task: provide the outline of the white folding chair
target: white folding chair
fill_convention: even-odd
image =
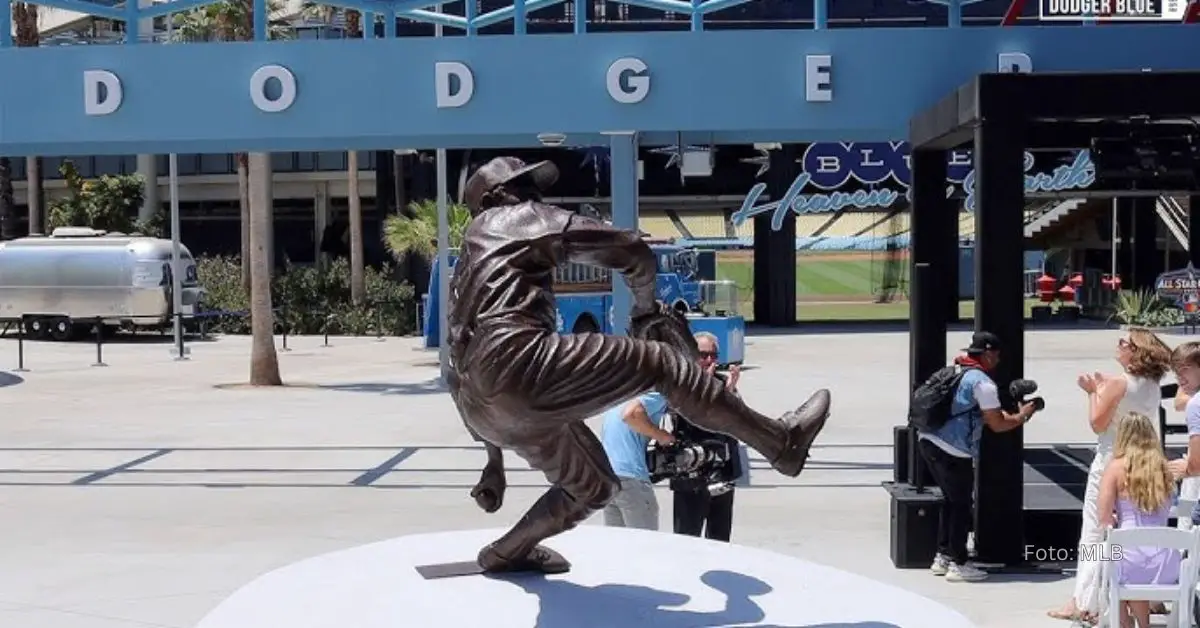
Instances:
[[[1191,521],[1192,510],[1200,499],[1200,477],[1189,477],[1183,479],[1181,483],[1175,512],[1178,522],[1177,527],[1184,529],[1190,529],[1194,526]]]
[[[1123,529],[1111,529],[1107,532],[1103,549],[1102,590],[1107,592],[1107,607],[1102,614],[1098,625],[1108,628],[1118,628],[1120,624],[1120,609],[1122,601],[1172,602],[1171,612],[1167,619],[1167,627],[1172,628],[1185,628],[1191,625],[1193,592],[1197,585],[1197,572],[1200,565],[1200,531],[1163,527],[1138,527]],[[1137,547],[1171,549],[1186,553],[1181,561],[1179,583],[1170,585],[1119,585],[1120,556],[1126,551]]]
[[[1173,510],[1174,514],[1177,519],[1177,528],[1183,530],[1191,530],[1193,527],[1192,518],[1192,514],[1198,500],[1196,499],[1189,499],[1181,497],[1177,502]]]

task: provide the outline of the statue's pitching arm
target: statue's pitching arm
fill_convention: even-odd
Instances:
[[[466,415],[456,398],[455,402],[464,426],[474,441],[482,443],[485,449],[487,460],[482,470],[480,479],[473,488],[470,494],[480,508],[489,513],[497,512],[502,505],[506,487],[506,476],[504,468],[503,453],[501,449],[480,436],[470,425],[466,420]],[[452,374],[449,377],[451,387],[457,387],[457,376]]]
[[[488,513],[496,512],[502,505],[506,487],[506,474],[504,468],[502,449],[486,441],[476,438],[483,442],[487,456],[487,461],[482,471],[480,479],[472,490],[471,495],[479,507]]]
[[[632,316],[636,317],[656,311],[656,282],[657,266],[654,254],[637,231],[615,228],[595,219],[580,215],[573,215],[562,235],[565,254],[570,261],[604,267],[621,273],[633,296]]]

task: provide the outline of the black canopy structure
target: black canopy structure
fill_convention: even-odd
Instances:
[[[975,329],[993,332],[1002,340],[1002,363],[993,376],[1004,396],[1010,382],[1022,377],[1024,360],[1023,215],[1025,185],[1023,161],[1025,150],[1089,148],[1099,176],[1126,178],[1135,189],[1195,189],[1197,163],[1200,158],[1200,104],[1191,96],[1200,92],[1200,71],[1091,73],[996,73],[979,75],[911,119],[912,173],[910,386],[921,382],[945,364],[947,323],[951,309],[957,307],[955,286],[944,278],[957,276],[957,212],[955,201],[946,198],[946,150],[973,147],[976,178]],[[979,561],[1015,566],[1026,562],[1023,522],[1023,428],[998,435],[985,429],[977,464],[975,545]]]

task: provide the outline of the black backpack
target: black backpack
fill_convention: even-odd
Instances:
[[[937,430],[950,420],[953,401],[963,377],[969,368],[951,365],[939,369],[914,391],[911,399],[909,413],[909,424],[922,432],[927,432]]]

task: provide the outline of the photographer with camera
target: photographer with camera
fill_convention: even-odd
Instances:
[[[938,526],[937,553],[930,572],[953,582],[970,582],[986,579],[987,573],[968,563],[967,539],[972,517],[975,470],[973,460],[979,456],[979,445],[984,424],[994,432],[1005,432],[1024,425],[1045,403],[1039,398],[1019,403],[1015,414],[1002,409],[996,384],[988,374],[1000,363],[1000,339],[990,332],[975,332],[969,345],[953,364],[936,372],[914,392],[909,414],[910,424],[918,430],[918,449],[943,497]],[[1028,380],[1017,380],[1010,391],[1017,400],[1036,389],[1036,384]]]
[[[652,439],[658,443],[669,445],[675,442],[675,436],[661,428],[663,419],[667,414],[666,398],[654,391],[605,412],[601,434],[601,442],[610,464],[620,482],[620,492],[602,509],[605,526],[659,530],[659,509],[647,461],[647,450]]]
[[[729,436],[705,430],[694,425],[677,413],[672,412],[673,433],[678,443],[702,443],[707,450],[722,452],[713,456],[713,463],[701,472],[684,477],[675,476],[670,479],[670,487],[673,493],[673,521],[675,533],[696,536],[704,535],[708,539],[729,542],[731,534],[734,494],[734,482],[743,476],[745,457],[737,440]],[[694,335],[700,350],[699,364],[709,373],[724,380],[727,390],[736,394],[741,371],[737,365],[732,366],[724,377],[716,372],[720,344],[715,336],[705,331]]]

